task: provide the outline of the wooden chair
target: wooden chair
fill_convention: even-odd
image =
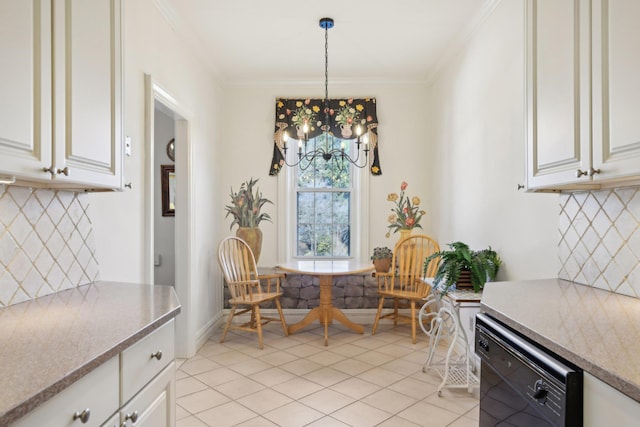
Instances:
[[[413,235],[398,242],[394,249],[392,260],[392,270],[387,273],[376,273],[378,284],[379,304],[371,335],[375,334],[380,319],[388,318],[393,319],[395,326],[400,322],[411,324],[412,343],[416,344],[416,333],[418,321],[416,303],[422,303],[431,290],[431,286],[423,281],[423,277],[433,277],[437,264],[437,259],[430,263],[426,276],[422,273],[425,258],[435,252],[440,251],[438,243],[428,236],[424,235]],[[382,315],[385,298],[393,298],[393,312]],[[409,308],[411,312],[407,315],[398,309]]]
[[[258,333],[259,348],[263,350],[263,341],[262,326],[272,321],[280,321],[286,337],[288,333],[280,302],[281,293],[280,286],[280,279],[284,278],[284,274],[257,275],[257,267],[253,253],[244,240],[234,236],[223,239],[218,248],[218,255],[219,261],[232,298],[228,301],[231,307],[227,322],[220,341],[222,344],[230,328]],[[279,314],[279,318],[261,316],[260,305],[270,302],[274,302]],[[233,317],[250,312],[250,320],[239,325],[233,324]],[[261,286],[261,280],[266,280],[266,287]]]

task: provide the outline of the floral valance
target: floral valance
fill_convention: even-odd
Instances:
[[[303,138],[302,128],[305,122],[308,124],[308,137],[313,138],[322,134],[326,119],[324,99],[290,99],[278,98],[276,101],[274,143],[273,154],[269,174],[273,176],[277,175],[284,164],[283,141],[284,131],[288,134],[289,138],[298,140]],[[363,134],[367,134],[370,151],[372,157],[370,167],[371,175],[382,175],[378,153],[378,139],[377,130],[378,124],[375,98],[351,99],[328,99],[328,114],[330,133],[341,139],[357,139],[356,125],[362,126]]]

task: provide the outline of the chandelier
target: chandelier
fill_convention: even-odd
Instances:
[[[355,127],[356,139],[356,152],[355,157],[350,156],[345,150],[343,141],[340,148],[334,148],[335,136],[331,131],[330,120],[330,112],[328,92],[328,30],[334,27],[334,19],[325,17],[319,20],[319,25],[325,32],[325,86],[324,109],[324,121],[321,127],[322,135],[315,137],[320,139],[320,144],[316,144],[316,149],[309,151],[307,147],[309,138],[309,125],[306,121],[302,126],[302,133],[301,138],[298,142],[297,160],[291,164],[287,160],[287,143],[290,137],[286,131],[283,134],[283,141],[284,161],[287,166],[294,167],[299,166],[302,170],[306,170],[314,161],[317,158],[321,158],[328,162],[332,159],[340,160],[340,167],[344,170],[344,162],[346,161],[359,168],[363,168],[367,166],[369,149],[367,134],[363,135],[363,127],[359,124]],[[363,151],[364,155],[361,160],[360,152],[361,145],[364,145]]]

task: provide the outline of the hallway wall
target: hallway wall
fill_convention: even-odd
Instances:
[[[441,246],[454,241],[465,241],[475,250],[490,246],[498,252],[504,261],[498,280],[512,280],[557,277],[559,269],[557,253],[558,237],[558,196],[554,194],[527,194],[517,190],[517,185],[524,183],[525,174],[524,29],[524,0],[501,1],[488,19],[471,38],[466,47],[443,70],[429,92],[429,109],[423,118],[428,123],[431,173],[431,187],[429,203],[434,206],[433,213],[434,228]]]
[[[186,274],[186,298],[180,302],[190,309],[182,311],[177,320],[180,339],[190,343],[191,348],[178,348],[179,356],[194,355],[196,342],[204,338],[212,324],[222,316],[222,290],[214,282],[219,270],[214,257],[216,244],[220,236],[217,226],[223,219],[222,211],[214,208],[221,197],[221,171],[212,165],[212,159],[221,158],[218,152],[222,142],[220,138],[223,118],[222,107],[225,94],[214,70],[204,63],[199,54],[190,44],[176,33],[153,0],[124,1],[124,57],[124,132],[132,139],[132,155],[125,158],[125,182],[131,182],[132,189],[121,192],[93,194],[89,195],[94,214],[94,228],[102,279],[129,282],[145,282],[145,226],[146,220],[144,192],[147,173],[145,169],[145,73],[149,75],[189,113],[191,151],[185,154],[185,163],[189,172],[185,177],[192,192],[193,211],[189,221],[194,233],[190,248],[182,248],[192,258],[193,266]],[[188,336],[180,332],[180,322],[185,322]]]

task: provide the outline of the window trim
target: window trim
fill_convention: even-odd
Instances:
[[[351,241],[351,256],[331,258],[326,256],[321,259],[349,259],[364,262],[368,259],[369,237],[370,232],[369,223],[370,210],[369,197],[370,180],[369,167],[359,168],[349,165],[352,169],[352,178],[353,188],[351,194]],[[294,241],[296,234],[296,230],[294,226],[296,219],[296,211],[295,170],[291,167],[284,167],[277,177],[278,181],[278,227],[278,260],[283,263],[295,260],[310,259],[309,257],[298,257],[295,252]],[[294,154],[294,150],[290,150],[290,154]]]

